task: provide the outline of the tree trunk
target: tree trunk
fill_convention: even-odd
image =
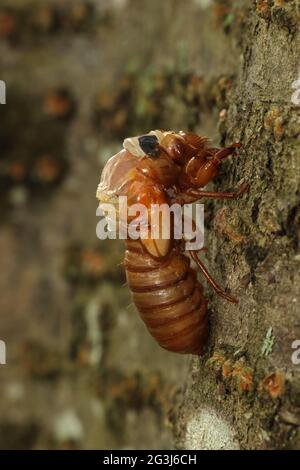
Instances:
[[[297,109],[298,100],[297,91],[300,60],[299,51],[300,39],[298,1],[215,2],[215,13],[231,41],[223,58],[224,62],[235,60],[231,78],[222,79],[229,84],[226,99],[228,104],[220,114],[220,131],[222,143],[239,141],[243,146],[239,157],[233,158],[216,184],[217,189],[235,187],[243,177],[251,185],[249,194],[236,202],[214,204],[214,223],[206,239],[209,267],[215,278],[239,298],[239,306],[233,306],[212,294],[210,300],[211,339],[206,356],[200,359],[193,359],[177,426],[178,441],[180,446],[191,449],[227,449],[300,448],[300,381],[295,340],[300,340],[299,307],[300,293],[299,260],[300,211],[299,198],[300,164],[299,145],[300,118]],[[216,32],[212,29],[205,39],[207,44],[214,43]]]

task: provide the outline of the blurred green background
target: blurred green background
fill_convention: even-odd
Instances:
[[[30,449],[93,448],[173,448],[172,428],[188,371],[188,358],[174,355],[160,349],[147,333],[131,302],[122,267],[123,245],[117,241],[98,241],[95,232],[97,222],[95,193],[103,165],[121,146],[123,138],[156,129],[200,129],[214,139],[218,135],[217,124],[231,88],[231,57],[224,64],[222,39],[216,44],[205,42],[205,36],[211,27],[224,33],[232,20],[224,2],[165,0],[29,1],[3,0],[0,6],[0,79],[7,83],[7,105],[0,105],[0,183],[1,187],[0,272],[0,339],[6,342],[7,364],[0,366],[0,448]]]

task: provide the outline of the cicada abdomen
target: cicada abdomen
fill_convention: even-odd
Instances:
[[[148,330],[161,347],[170,351],[185,354],[202,354],[208,337],[208,323],[206,314],[207,302],[203,295],[202,285],[198,282],[195,270],[190,267],[190,259],[183,254],[178,253],[177,249],[172,249],[166,257],[160,258],[155,258],[148,253],[139,241],[126,240],[125,265],[127,280],[133,296],[133,300]]]

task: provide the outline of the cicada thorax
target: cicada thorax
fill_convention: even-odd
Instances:
[[[128,239],[135,239],[135,234],[149,254],[154,257],[164,257],[168,254],[172,247],[173,237],[172,215],[169,209],[169,202],[168,197],[165,191],[142,174],[138,173],[136,179],[132,181],[129,187],[127,203],[128,201],[126,224]]]
[[[100,201],[100,206],[109,221],[111,216],[105,211],[108,209],[107,204],[113,205],[118,229],[122,231],[122,238],[135,238],[140,230],[140,240],[152,256],[163,257],[167,255],[172,246],[172,221],[170,220],[169,201],[166,190],[166,184],[174,182],[178,171],[176,164],[174,169],[168,156],[162,157],[158,163],[154,164],[151,159],[135,155],[124,149],[109,160],[103,171],[100,183],[98,187],[97,196]]]

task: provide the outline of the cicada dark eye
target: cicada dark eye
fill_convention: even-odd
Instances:
[[[151,157],[158,157],[160,153],[159,144],[157,137],[154,135],[143,135],[145,136],[140,136],[138,139],[140,147],[145,154]]]

